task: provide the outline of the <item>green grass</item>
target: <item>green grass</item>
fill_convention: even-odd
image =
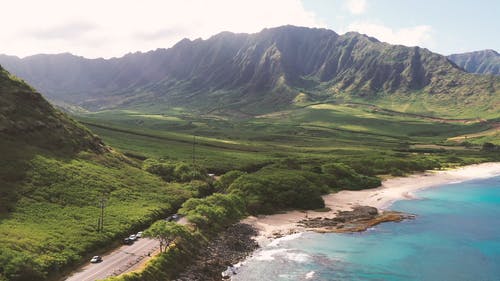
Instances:
[[[475,118],[492,119],[500,117],[499,108],[499,101],[498,94],[493,93],[487,94],[486,93],[475,95],[468,94],[463,96],[458,95],[435,95],[425,92],[418,92],[414,93],[381,95],[368,99],[358,99],[354,98],[354,101],[365,103],[375,104],[384,108],[407,113],[421,114],[430,116],[441,117],[446,117],[454,119],[466,118],[477,119]]]

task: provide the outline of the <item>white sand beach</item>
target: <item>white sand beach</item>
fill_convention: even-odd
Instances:
[[[307,230],[296,223],[305,218],[333,218],[339,210],[349,210],[354,206],[358,205],[375,207],[382,211],[388,209],[392,203],[398,200],[408,200],[416,198],[415,192],[419,190],[431,187],[477,179],[493,177],[500,175],[500,162],[493,163],[485,163],[466,166],[450,170],[428,171],[424,173],[412,175],[407,177],[400,177],[388,179],[383,181],[381,186],[377,188],[357,191],[348,191],[346,190],[326,195],[323,197],[325,205],[332,210],[327,212],[303,211],[293,211],[281,214],[255,217],[251,216],[242,221],[247,223],[259,230],[259,235],[256,239],[262,246],[271,238]]]

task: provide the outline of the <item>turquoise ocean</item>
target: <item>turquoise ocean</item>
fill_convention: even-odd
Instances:
[[[418,215],[416,219],[397,223],[387,223],[379,225],[363,233],[347,234],[333,234],[303,233],[280,238],[256,252],[238,270],[238,274],[231,280],[242,281],[305,280],[384,280],[488,281],[500,280],[500,177],[484,179],[452,184],[426,189],[417,193],[418,200],[396,201],[390,209]]]

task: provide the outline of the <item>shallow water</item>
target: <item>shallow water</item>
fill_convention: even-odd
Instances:
[[[477,281],[500,280],[500,177],[447,185],[421,191],[416,195],[421,199],[396,202],[390,209],[417,214],[417,219],[398,223],[385,223],[363,233],[349,234],[328,234],[306,233],[277,240],[257,252],[240,267],[239,274],[232,279],[237,281],[272,280],[404,280]]]

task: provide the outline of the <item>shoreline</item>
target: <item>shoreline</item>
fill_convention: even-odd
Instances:
[[[251,225],[259,232],[254,238],[261,248],[266,245],[276,238],[292,234],[309,231],[317,231],[317,229],[305,227],[299,223],[306,219],[334,219],[339,211],[351,211],[354,207],[361,206],[369,206],[377,208],[381,212],[387,211],[395,201],[404,200],[413,200],[418,199],[415,192],[425,189],[443,185],[462,182],[470,180],[481,179],[500,176],[500,162],[486,162],[488,163],[475,164],[461,167],[449,170],[430,170],[425,172],[404,177],[399,177],[388,179],[383,181],[381,186],[376,188],[356,191],[344,190],[334,193],[328,194],[323,196],[326,208],[330,208],[330,210],[325,212],[309,211],[290,211],[285,213],[254,217],[252,216],[245,218],[240,222]]]

